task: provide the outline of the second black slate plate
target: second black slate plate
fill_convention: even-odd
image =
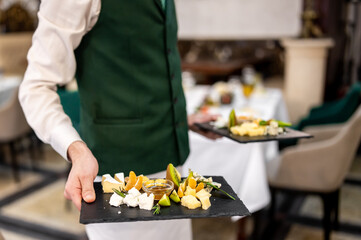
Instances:
[[[308,138],[312,138],[313,136],[307,133],[287,128],[285,133],[275,136],[256,136],[252,137],[248,136],[243,136],[233,135],[229,130],[225,128],[219,129],[213,126],[208,122],[206,123],[195,123],[196,126],[203,130],[210,131],[222,136],[223,136],[240,143],[264,142],[267,141],[277,141],[293,139]]]
[[[173,202],[170,207],[162,207],[160,215],[152,215],[153,211],[143,210],[136,208],[130,208],[122,204],[118,209],[109,205],[109,200],[112,194],[104,194],[102,191],[101,183],[94,183],[94,186],[96,194],[96,202],[88,204],[83,201],[82,204],[80,216],[80,223],[86,224],[95,223],[118,222],[146,221],[155,220],[168,220],[173,219],[196,218],[225,217],[223,216],[249,216],[250,213],[241,200],[237,196],[230,186],[227,183],[223,177],[214,176],[213,180],[222,184],[221,189],[227,192],[236,198],[236,200],[232,200],[219,191],[215,190],[212,191],[212,197],[210,198],[211,206],[207,211],[200,208],[191,210]]]

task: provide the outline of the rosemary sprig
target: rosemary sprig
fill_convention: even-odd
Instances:
[[[117,194],[122,197],[125,198],[126,195],[122,192],[114,188],[112,190]]]
[[[227,195],[227,196],[233,200],[235,200],[235,198],[223,190],[212,184],[208,182],[202,181],[203,183],[212,187],[215,188],[215,189],[220,191]]]
[[[157,202],[157,204],[153,206],[152,210],[154,210],[153,215],[157,215],[160,214],[160,206]]]

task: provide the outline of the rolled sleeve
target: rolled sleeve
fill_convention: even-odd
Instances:
[[[42,0],[38,14],[39,20],[38,27],[33,36],[33,42],[28,54],[28,67],[19,91],[19,99],[28,122],[40,139],[46,143],[50,144],[60,155],[67,159],[67,149],[72,142],[81,140],[79,135],[72,125],[70,118],[65,114],[57,92],[57,85],[65,85],[74,79],[76,68],[76,63],[74,51],[79,45],[83,36],[88,32],[95,23],[100,10],[100,0],[64,0],[60,1],[46,0]]]

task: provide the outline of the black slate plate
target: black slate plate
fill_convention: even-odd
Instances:
[[[195,125],[201,129],[204,130],[213,132],[219,135],[223,136],[240,143],[264,142],[267,141],[278,141],[294,139],[307,138],[312,138],[313,136],[307,133],[295,130],[288,128],[285,129],[285,133],[281,134],[277,136],[256,136],[252,137],[248,136],[242,136],[234,135],[226,128],[219,129],[213,126],[208,122],[206,123],[196,123]]]
[[[170,207],[162,207],[160,215],[152,215],[153,211],[143,210],[136,208],[129,208],[122,204],[118,209],[109,205],[109,200],[112,194],[104,194],[102,191],[101,183],[94,183],[96,195],[96,201],[90,204],[82,202],[80,217],[80,223],[85,224],[95,223],[118,222],[146,221],[155,220],[165,220],[191,218],[205,218],[231,216],[249,216],[250,213],[241,200],[237,196],[230,186],[227,183],[223,177],[215,176],[213,180],[222,184],[221,189],[227,192],[236,198],[236,200],[232,200],[219,191],[215,190],[212,191],[211,206],[207,211],[200,208],[191,210],[173,202]],[[118,214],[119,210],[121,213]]]

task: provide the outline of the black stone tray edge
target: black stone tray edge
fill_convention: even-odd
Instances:
[[[248,212],[248,213],[243,215],[239,215],[219,214],[215,214],[211,216],[200,216],[194,215],[188,218],[180,217],[182,216],[177,217],[173,216],[170,218],[165,217],[159,218],[154,218],[154,217],[147,219],[148,218],[140,219],[123,219],[127,221],[123,221],[117,222],[120,223],[130,222],[149,221],[159,221],[168,220],[187,219],[196,219],[209,218],[228,217],[247,217],[252,215],[247,208]],[[98,223],[93,221],[81,220],[83,221],[79,221],[79,223],[84,224],[94,224]],[[99,223],[117,223],[109,219],[103,219],[103,220],[98,222]]]
[[[295,139],[309,138],[313,138],[314,136],[310,134],[300,131],[289,128],[286,128],[286,132],[293,133],[297,133],[301,135],[294,137],[287,137],[287,135],[284,137],[271,136],[267,136],[249,137],[247,136],[243,137],[248,139],[246,140],[241,140],[236,137],[238,137],[242,138],[242,136],[239,136],[233,137],[228,130],[222,129],[218,129],[211,125],[209,121],[205,123],[195,123],[195,127],[196,126],[202,130],[209,131],[230,139],[232,140],[243,144],[260,142],[275,141],[283,141]],[[224,132],[227,131],[226,133]]]
[[[252,215],[244,204],[243,202],[233,190],[231,186],[226,181],[223,176],[210,176],[213,178],[222,178],[225,182],[227,184],[227,188],[230,188],[228,189],[222,189],[224,190],[233,196],[236,200],[240,201],[246,211],[241,214],[243,215],[236,214],[232,215],[219,213],[220,214],[214,214],[214,212],[212,216],[194,215],[196,214],[191,215],[188,219],[197,218],[208,218],[227,217],[231,217],[235,216],[243,217],[250,216]],[[182,216],[175,216],[173,215],[168,218],[167,216],[162,215],[156,216],[158,215],[152,215],[151,217],[147,217],[142,219],[127,218],[122,221],[120,221],[117,223],[126,222],[151,221],[160,221],[164,220],[181,219],[186,219]],[[101,218],[96,222],[91,220],[83,219],[81,218],[83,209],[81,209],[79,217],[79,223],[84,224],[105,223],[114,223],[114,221],[110,219]],[[85,203],[83,199],[82,201],[82,205],[88,203]],[[204,176],[207,177],[211,177],[209,176]],[[100,184],[100,181],[99,183],[96,184]],[[110,192],[109,195],[111,194]],[[143,210],[146,211],[148,210]]]

